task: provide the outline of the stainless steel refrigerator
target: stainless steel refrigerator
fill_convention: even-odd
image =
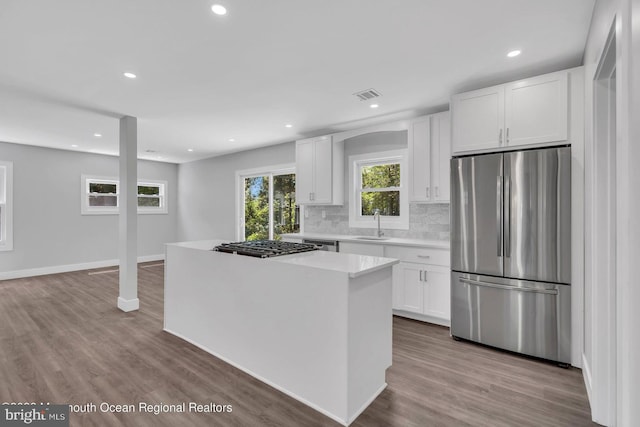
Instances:
[[[571,147],[561,147],[458,157],[451,159],[451,332],[453,336],[516,352],[569,364],[571,360],[570,292],[571,274]]]

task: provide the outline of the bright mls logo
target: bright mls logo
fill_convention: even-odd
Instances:
[[[55,405],[3,404],[0,408],[1,412],[0,417],[0,427],[26,426],[55,427],[69,427],[69,405]]]

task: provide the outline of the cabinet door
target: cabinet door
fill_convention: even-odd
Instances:
[[[398,266],[397,282],[398,284],[396,288],[399,293],[394,299],[397,303],[397,309],[418,313],[423,313],[424,301],[424,283],[421,279],[424,270],[423,265],[417,264],[400,263]]]
[[[504,140],[503,130],[504,118],[504,86],[497,86],[456,95],[452,97],[452,138],[453,152],[457,153],[484,149],[499,148]]]
[[[313,190],[314,148],[314,144],[312,140],[304,140],[296,142],[296,204],[306,204],[310,203]]]
[[[430,115],[413,120],[410,125],[408,132],[408,138],[409,158],[410,166],[409,170],[410,182],[410,201],[420,202],[431,201],[432,193],[430,178],[430,166],[432,162],[431,153],[431,144]]]
[[[431,168],[431,181],[433,196],[433,200],[439,202],[449,202],[450,198],[450,181],[451,135],[450,116],[449,112],[445,112],[432,116],[431,131],[431,151],[432,155]]]
[[[450,270],[445,267],[437,266],[425,265],[423,275],[424,292],[423,313],[430,316],[436,317],[441,319],[450,320]]]
[[[568,140],[568,73],[560,72],[515,82],[505,86],[505,109],[506,145],[513,146],[561,141]]]
[[[333,168],[332,145],[331,137],[319,137],[314,142],[314,153],[315,157],[314,166],[314,186],[312,203],[326,203],[330,204],[332,201],[332,186]]]

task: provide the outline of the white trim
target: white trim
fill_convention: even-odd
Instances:
[[[415,313],[407,311],[396,309],[391,310],[395,316],[407,318],[424,322],[438,325],[448,327],[450,327],[450,319],[446,319],[427,315],[420,313]]]
[[[401,180],[399,189],[400,193],[400,217],[395,217],[381,216],[381,228],[392,229],[409,229],[409,204],[407,154],[407,149],[393,150],[349,156],[349,228],[377,228],[377,222],[372,218],[363,218],[359,213],[360,206],[358,194],[359,189],[355,185],[360,183],[359,170],[360,164],[389,163],[400,162],[400,172]]]
[[[126,300],[121,297],[118,297],[117,304],[118,308],[124,312],[129,312],[134,311],[139,309],[139,299],[137,298],[129,300]]]
[[[177,337],[212,355],[230,365],[246,373],[251,376],[302,403],[323,414],[344,426],[348,426],[384,389],[387,385],[386,383],[368,400],[360,411],[350,420],[346,420],[314,404],[283,387],[259,375],[237,363],[225,357],[203,345],[195,342],[178,333],[172,331],[164,326],[164,331]]]
[[[0,168],[2,168],[4,177],[4,190],[5,194],[3,204],[4,208],[0,213],[5,218],[1,221],[3,230],[0,230],[0,235],[7,236],[0,241],[0,251],[13,251],[13,162],[7,161],[0,161]]]
[[[333,137],[333,141],[340,141],[371,133],[380,132],[388,132],[409,130],[410,124],[410,120],[405,119],[401,120],[386,123],[373,125],[345,131],[330,135]]]
[[[4,272],[0,272],[0,281],[45,275],[94,269],[99,268],[110,267],[119,265],[119,259],[110,259],[112,260],[96,261],[84,263],[61,265],[10,271]],[[139,263],[164,260],[166,256],[163,254],[159,254],[155,255],[138,256],[137,261]]]
[[[592,400],[592,383],[591,370],[585,354],[583,352],[582,357],[582,368],[583,378],[588,397],[589,402],[593,401]]]

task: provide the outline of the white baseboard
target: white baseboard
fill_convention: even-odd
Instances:
[[[593,407],[592,398],[592,380],[590,366],[588,362],[584,353],[582,355],[582,369],[583,377],[590,405]]]
[[[111,260],[97,261],[84,263],[55,266],[51,266],[38,268],[18,270],[5,272],[0,272],[0,280],[6,280],[60,273],[85,270],[108,267],[117,266],[119,265],[119,259],[113,259]],[[139,256],[137,260],[139,263],[164,260],[165,256],[164,254],[159,254],[155,255],[151,255]]]
[[[393,313],[394,315],[420,321],[439,325],[447,327],[450,327],[450,319],[446,319],[415,313],[410,312],[402,310],[393,309]]]

